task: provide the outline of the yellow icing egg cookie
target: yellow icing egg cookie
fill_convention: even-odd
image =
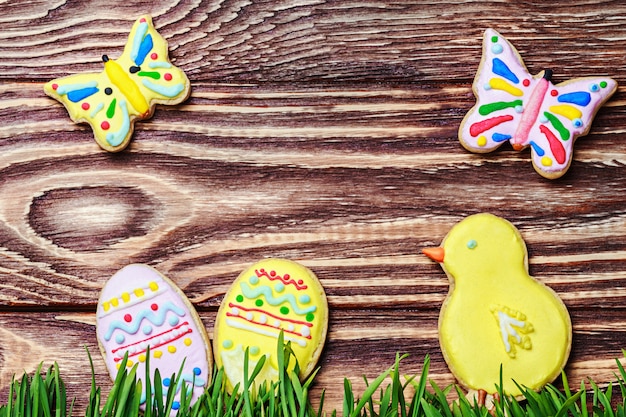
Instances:
[[[190,84],[184,72],[169,61],[167,42],[155,29],[150,16],[146,15],[136,20],[123,52],[118,59],[111,59],[106,55],[102,56],[104,71],[97,73],[83,73],[71,75],[50,81],[44,87],[44,92],[64,105],[73,121],[77,123],[87,123],[92,127],[96,142],[104,149],[111,152],[121,151],[127,146],[132,136],[135,120],[147,119],[153,115],[155,104],[179,104],[189,96]]]
[[[500,366],[502,370],[504,392],[513,396],[520,396],[521,392],[514,382],[533,390],[538,390],[558,376],[567,362],[572,341],[572,327],[567,309],[555,292],[528,274],[527,252],[525,244],[518,230],[508,221],[490,214],[484,213],[470,216],[453,226],[440,247],[424,249],[424,253],[441,264],[450,281],[450,290],[441,310],[439,320],[439,336],[442,352],[451,371],[462,385],[469,389],[494,394],[500,379]]]
[[[191,303],[174,283],[154,269],[146,265],[134,264],[125,267],[111,277],[102,290],[96,313],[98,342],[110,375],[114,380],[124,356],[128,354],[128,367],[138,364],[137,377],[143,380],[146,370],[146,362],[149,358],[151,376],[158,369],[162,379],[164,397],[173,381],[169,380],[172,374],[178,375],[184,360],[184,366],[180,378],[193,393],[192,401],[196,400],[204,391],[212,375],[212,354],[208,336],[202,323]],[[180,407],[180,384],[173,407],[174,412]],[[145,392],[141,400],[142,405],[146,402]]]
[[[243,387],[243,368],[245,351],[249,348],[249,373],[252,371],[262,356],[266,356],[266,362],[261,372],[255,380],[256,384],[266,381],[278,381],[277,350],[279,333],[283,332],[285,342],[290,341],[301,371],[300,377],[305,378],[313,369],[321,353],[326,336],[328,320],[328,307],[324,290],[317,278],[309,269],[293,261],[280,259],[265,259],[251,266],[239,275],[226,294],[216,317],[213,346],[216,366],[223,367],[228,381],[228,388],[231,392],[238,383]],[[294,364],[292,359],[290,366],[292,370]]]

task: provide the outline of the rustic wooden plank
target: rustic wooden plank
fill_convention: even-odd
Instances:
[[[473,103],[471,85],[480,57],[482,31],[489,26],[498,29],[518,48],[532,73],[552,67],[556,82],[583,75],[608,74],[622,83],[625,77],[626,6],[612,2],[527,3],[441,2],[306,0],[285,2],[234,0],[208,3],[80,2],[59,3],[20,1],[0,4],[0,336],[0,387],[5,387],[13,373],[35,370],[39,362],[58,361],[79,409],[84,408],[90,378],[85,346],[94,354],[97,380],[107,390],[108,377],[96,347],[93,314],[101,286],[116,270],[133,261],[151,264],[174,280],[196,305],[209,332],[225,290],[244,267],[268,255],[299,260],[317,273],[327,291],[331,309],[329,335],[313,397],[326,388],[326,410],[341,409],[343,378],[349,376],[357,392],[363,389],[362,374],[371,379],[392,364],[397,352],[411,354],[404,361],[404,374],[418,373],[425,355],[433,356],[431,377],[441,385],[453,382],[437,344],[437,316],[449,285],[441,268],[420,254],[421,248],[438,244],[455,222],[470,214],[487,210],[511,220],[521,231],[528,245],[531,273],[556,290],[569,307],[574,327],[574,343],[566,372],[572,386],[589,377],[602,385],[611,381],[626,338],[626,170],[624,92],[623,87],[598,114],[590,134],[578,141],[570,173],[557,181],[546,181],[532,170],[528,152],[517,153],[506,146],[491,155],[471,155],[462,149],[456,138],[459,123]],[[134,18],[149,11],[157,27],[168,40],[173,61],[189,74],[193,94],[182,106],[159,106],[152,121],[138,122],[129,150],[113,155],[100,151],[87,127],[72,124],[62,106],[42,93],[42,82],[74,71],[101,71],[101,54],[120,54]]]
[[[320,370],[311,394],[315,401],[325,389],[325,410],[330,411],[342,403],[343,379],[348,376],[357,394],[365,389],[363,375],[371,380],[393,364],[396,353],[410,353],[402,362],[403,376],[419,375],[425,354],[431,356],[431,369],[429,374],[432,380],[443,386],[455,382],[438,350],[437,333],[437,313],[432,311],[423,312],[403,309],[374,312],[368,310],[332,311],[328,344],[319,362]],[[5,388],[15,373],[19,374],[24,371],[33,372],[42,360],[47,364],[58,363],[70,394],[76,397],[77,410],[85,407],[89,395],[91,374],[86,348],[93,356],[97,383],[102,387],[105,395],[111,385],[104,363],[100,360],[95,334],[95,317],[93,313],[60,312],[56,313],[0,313],[0,332],[4,341],[0,349],[3,359],[0,385]],[[596,308],[593,313],[603,319],[601,324],[576,325],[580,318],[578,309],[573,311],[575,337],[572,355],[578,359],[568,364],[566,371],[570,384],[577,384],[590,378],[596,381],[610,381],[617,366],[613,358],[619,358],[622,345],[615,342],[626,337],[626,322]],[[214,312],[202,312],[202,319],[209,330],[213,327]],[[2,396],[6,396],[6,389],[1,389]],[[346,369],[355,370],[347,376]],[[360,349],[353,349],[357,341]],[[589,314],[587,309],[581,316]]]
[[[0,33],[0,77],[4,79],[46,80],[73,71],[101,70],[100,56],[122,50],[134,18],[144,13],[152,13],[157,27],[168,40],[174,61],[186,70],[194,81],[229,82],[315,82],[326,81],[426,83],[471,80],[479,60],[482,31],[487,27],[498,29],[518,47],[534,74],[547,67],[555,69],[555,77],[565,79],[582,74],[607,74],[622,70],[614,63],[623,61],[626,15],[625,5],[608,1],[568,3],[562,7],[554,3],[532,4],[441,1],[432,3],[376,0],[363,3],[338,0],[283,2],[253,2],[234,0],[208,5],[176,4],[171,7],[135,2],[75,2],[56,6],[46,3],[12,2],[2,20],[3,29]]]

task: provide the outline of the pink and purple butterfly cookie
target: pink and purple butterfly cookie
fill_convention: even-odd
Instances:
[[[550,179],[558,178],[565,174],[571,164],[574,142],[577,137],[586,135],[598,110],[616,90],[618,84],[610,77],[590,77],[576,78],[556,85],[551,82],[552,71],[547,69],[534,76],[530,75],[516,49],[495,30],[487,29],[484,34],[482,58],[472,86],[477,103],[465,116],[459,130],[460,143],[469,151],[479,153],[491,152],[508,140],[516,151],[530,147],[533,165],[539,174]]]

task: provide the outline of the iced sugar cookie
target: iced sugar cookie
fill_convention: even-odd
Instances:
[[[96,141],[105,150],[115,152],[122,150],[127,146],[132,136],[135,120],[147,119],[152,116],[156,104],[178,104],[188,97],[190,90],[190,83],[184,72],[169,62],[167,41],[154,29],[150,15],[146,15],[137,19],[131,31],[122,55],[117,59],[110,58],[106,55],[102,56],[104,69],[101,73],[82,73],[68,76],[50,81],[44,87],[45,93],[59,101],[66,107],[72,120],[77,123],[87,123],[92,127]]]
[[[328,321],[328,307],[324,290],[315,275],[307,268],[293,261],[280,259],[265,259],[251,266],[239,275],[226,294],[216,317],[214,333],[215,366],[223,367],[228,380],[228,387],[231,392],[238,382],[243,385],[244,350],[249,349],[249,364],[250,373],[263,355],[267,357],[264,368],[255,381],[276,381],[278,377],[276,356],[277,348],[277,339],[282,329],[285,342],[290,341],[301,370],[301,378],[306,377],[314,368],[324,345]]]
[[[526,246],[518,230],[510,222],[490,214],[484,213],[467,217],[453,227],[443,241],[441,247],[424,249],[424,253],[441,264],[450,281],[450,290],[441,310],[439,320],[439,336],[442,352],[451,371],[462,385],[471,390],[495,393],[500,376],[500,365],[502,365],[504,392],[518,397],[521,393],[513,381],[536,391],[557,377],[565,365],[570,352],[572,333],[570,318],[567,309],[555,292],[529,275]]]
[[[545,70],[534,76],[530,75],[517,51],[504,37],[494,30],[488,28],[484,34],[482,58],[473,85],[473,91],[477,101],[475,105],[467,114],[460,125],[459,138],[462,145],[469,151],[479,153],[491,152],[508,140],[516,151],[531,147],[532,164],[539,174],[550,179],[561,177],[568,169],[571,163],[574,143],[577,137],[587,135],[597,111],[617,89],[617,83],[609,77],[591,77],[577,78],[555,85],[551,82],[552,70]]]
[[[163,380],[163,392],[166,393],[171,382],[170,378],[173,373],[179,374],[181,364],[185,361],[182,378],[188,388],[193,387],[192,401],[198,398],[208,383],[212,373],[212,354],[209,340],[204,327],[194,308],[186,297],[174,283],[154,269],[146,265],[132,264],[122,269],[110,278],[102,290],[97,309],[97,337],[110,375],[114,379],[124,355],[128,353],[128,367],[138,363],[137,377],[144,379],[148,346],[150,357],[150,371],[153,376],[157,367]],[[177,400],[174,404],[174,411],[180,406],[180,385]]]

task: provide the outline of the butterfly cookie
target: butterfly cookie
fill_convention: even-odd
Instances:
[[[535,169],[542,176],[551,179],[561,177],[568,169],[571,163],[574,143],[577,137],[587,135],[597,111],[617,89],[617,83],[609,77],[589,77],[577,78],[554,85],[551,80],[552,70],[545,70],[534,76],[530,75],[516,49],[495,30],[487,29],[484,34],[482,59],[473,84],[473,91],[477,101],[475,105],[465,116],[459,130],[459,141],[470,152],[483,153],[493,151],[508,140],[516,151],[531,147],[532,162]]]
[[[104,70],[99,73],[82,73],[55,79],[47,83],[43,88],[46,94],[62,103],[67,109],[72,120],[77,123],[86,122],[92,127],[96,141],[105,150],[115,152],[123,150],[128,144],[132,135],[135,120],[147,119],[152,116],[156,104],[177,104],[189,97],[190,83],[184,72],[169,61],[167,41],[155,30],[150,16],[146,15],[137,19],[131,31],[122,55],[115,60],[103,55]]]

